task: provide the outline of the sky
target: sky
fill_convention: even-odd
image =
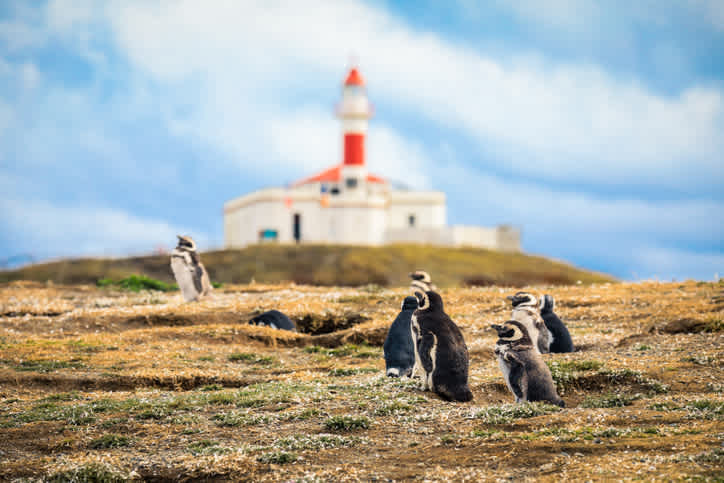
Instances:
[[[218,0],[0,1],[0,264],[81,256],[120,256],[173,248],[176,233],[192,234],[204,250],[223,246],[222,203],[262,187],[281,186],[341,161],[341,127],[333,114],[348,67],[359,65],[375,110],[367,140],[369,170],[413,188],[443,190],[448,196],[448,223],[490,226],[507,222],[522,229],[522,249],[630,280],[713,279],[724,274],[724,2],[717,0],[518,0],[456,1],[326,0],[274,1]]]

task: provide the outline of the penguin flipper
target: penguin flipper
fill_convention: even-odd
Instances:
[[[516,402],[527,400],[527,385],[525,379],[525,367],[521,360],[513,354],[507,352],[504,359],[510,364],[509,381],[510,387],[516,398]]]
[[[420,358],[423,368],[427,374],[433,371],[433,362],[430,354],[436,342],[435,337],[431,332],[426,332],[423,336],[420,342],[418,349],[420,356]]]

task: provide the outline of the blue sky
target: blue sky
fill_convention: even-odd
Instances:
[[[368,163],[372,171],[415,187],[445,190],[450,224],[513,224],[522,228],[524,249],[627,279],[711,279],[724,271],[724,2],[716,0],[600,1],[589,0],[389,1],[109,1],[0,2],[0,260],[28,253],[36,259],[70,256],[142,253],[173,245],[175,233],[192,233],[206,249],[222,245],[222,202],[263,186],[281,185],[339,162],[341,151],[339,126],[332,114],[350,58],[358,59],[375,111],[368,138]]]

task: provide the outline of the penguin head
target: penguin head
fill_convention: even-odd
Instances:
[[[507,296],[506,298],[511,301],[514,308],[521,307],[534,307],[538,306],[538,302],[535,296],[527,292],[518,292],[512,296]]]
[[[406,310],[414,310],[418,308],[418,299],[414,296],[406,296],[402,303],[401,310],[405,311]]]
[[[424,291],[424,292],[431,291],[432,289],[431,285],[425,282],[417,280],[413,280],[411,283],[411,289],[413,290],[413,294],[416,289]]]
[[[431,290],[423,284],[413,282],[412,287],[412,291],[418,302],[417,311],[430,311],[432,312],[443,311],[443,302],[441,297],[438,293]]]
[[[532,344],[532,342],[525,326],[519,322],[514,320],[510,320],[501,325],[492,324],[491,326],[498,334],[499,339],[498,343],[519,344]]]
[[[182,249],[189,251],[196,251],[196,245],[193,239],[189,236],[177,235],[178,241],[177,248]]]
[[[555,311],[554,310],[554,300],[552,296],[548,294],[546,294],[541,298],[540,307],[541,312],[546,312],[546,313]]]
[[[414,281],[420,281],[429,284],[431,283],[431,279],[430,275],[426,272],[422,270],[416,270],[418,271],[410,272],[409,277]]]

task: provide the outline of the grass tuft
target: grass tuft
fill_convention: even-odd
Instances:
[[[267,464],[285,464],[292,463],[298,460],[298,456],[294,453],[282,451],[266,452],[258,457],[257,456],[257,461]]]
[[[325,422],[325,427],[330,430],[343,431],[350,431],[360,429],[365,429],[369,428],[370,422],[368,418],[363,416],[358,417],[352,416],[335,416],[328,418]]]
[[[89,443],[89,447],[93,449],[100,449],[115,448],[127,446],[130,444],[130,439],[125,436],[113,434],[106,434],[101,437],[93,440]]]
[[[191,453],[195,455],[214,455],[225,454],[231,452],[231,448],[221,447],[218,442],[210,440],[200,440],[189,445],[188,448]]]
[[[76,468],[61,471],[53,474],[43,479],[43,481],[51,483],[120,483],[128,480],[116,470],[109,465],[97,463],[89,463]]]

